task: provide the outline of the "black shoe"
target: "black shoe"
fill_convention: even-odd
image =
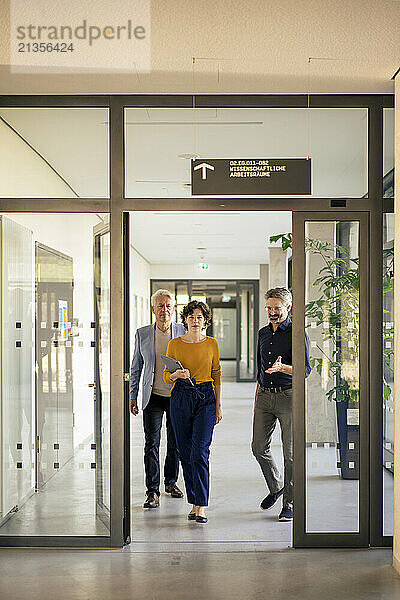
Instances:
[[[165,487],[165,492],[171,494],[171,497],[176,498],[183,498],[183,494],[176,484],[177,483],[174,483],[170,484],[166,484]]]
[[[284,489],[283,488],[277,492],[273,494],[270,494],[264,498],[260,505],[261,509],[265,510],[269,510],[270,509],[275,505],[279,498],[283,493]]]
[[[148,492],[147,497],[143,507],[148,509],[157,508],[159,505],[159,496],[154,492]]]
[[[284,506],[281,511],[278,517],[279,521],[284,521],[288,522],[293,520],[293,511],[292,507],[288,506]]]
[[[190,512],[187,516],[188,520],[193,521],[195,521],[197,518],[196,514],[192,512]]]
[[[197,516],[196,517],[196,521],[197,523],[201,523],[203,524],[207,523],[208,519],[207,517],[203,516],[199,516],[201,515]]]

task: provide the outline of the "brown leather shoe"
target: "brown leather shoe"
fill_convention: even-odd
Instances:
[[[166,493],[170,493],[172,498],[183,498],[183,493],[178,487],[175,482],[171,484],[169,484],[165,485],[165,489]]]
[[[159,497],[155,492],[151,492],[147,494],[147,497],[143,507],[148,509],[157,508],[159,505]]]

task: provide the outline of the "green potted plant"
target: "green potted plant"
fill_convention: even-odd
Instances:
[[[320,343],[315,344],[321,356],[310,358],[311,366],[319,375],[329,379],[330,383],[326,396],[328,400],[336,402],[336,409],[341,473],[343,478],[357,479],[359,475],[358,446],[359,432],[358,417],[359,393],[359,259],[351,257],[349,250],[343,246],[315,239],[305,238],[305,250],[320,258],[322,265],[312,286],[318,290],[317,298],[308,302],[305,307],[306,327],[310,327],[312,322],[320,330]],[[270,242],[281,242],[283,250],[292,246],[292,233],[270,236]]]
[[[359,430],[358,417],[359,395],[359,259],[351,256],[349,250],[344,246],[314,239],[305,238],[305,251],[319,257],[323,265],[312,285],[319,291],[317,298],[307,303],[305,307],[306,327],[310,327],[312,321],[322,329],[321,343],[316,345],[322,356],[310,358],[311,367],[320,375],[328,376],[331,382],[326,394],[327,400],[336,402],[341,476],[346,479],[357,479],[359,475]],[[383,357],[387,369],[393,372],[393,327],[391,323],[389,327],[383,327]],[[384,249],[383,294],[387,293],[393,289],[393,248]],[[292,246],[292,233],[282,233],[270,237],[270,242],[280,242],[284,251]],[[383,382],[383,398],[387,401],[392,393],[390,387],[384,377]],[[323,342],[328,342],[328,350]]]

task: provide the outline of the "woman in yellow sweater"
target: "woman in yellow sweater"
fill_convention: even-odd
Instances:
[[[209,452],[214,426],[222,420],[221,399],[221,372],[218,343],[216,339],[205,335],[204,331],[211,321],[211,312],[207,304],[197,301],[191,301],[182,309],[181,316],[188,333],[173,339],[168,344],[167,355],[180,361],[184,368],[171,372],[165,367],[163,378],[165,382],[173,385],[171,392],[170,409],[171,420],[174,430],[183,471],[188,502],[193,505],[187,519],[206,524],[205,506],[208,506],[209,490]]]

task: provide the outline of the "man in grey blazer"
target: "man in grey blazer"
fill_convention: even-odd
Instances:
[[[155,324],[142,327],[136,331],[134,353],[131,365],[130,380],[130,409],[134,416],[139,412],[138,401],[139,384],[141,384],[143,419],[145,438],[144,458],[146,490],[146,499],[143,508],[155,508],[159,507],[160,489],[160,476],[159,449],[163,417],[166,413],[167,449],[164,466],[164,477],[165,491],[175,498],[182,498],[183,494],[176,484],[179,471],[179,458],[173,429],[170,418],[170,385],[164,383],[162,376],[164,365],[160,356],[165,354],[170,339],[183,335],[186,331],[183,325],[173,322],[172,318],[175,308],[175,297],[167,290],[160,289],[155,292],[151,298],[152,311],[155,316]]]

